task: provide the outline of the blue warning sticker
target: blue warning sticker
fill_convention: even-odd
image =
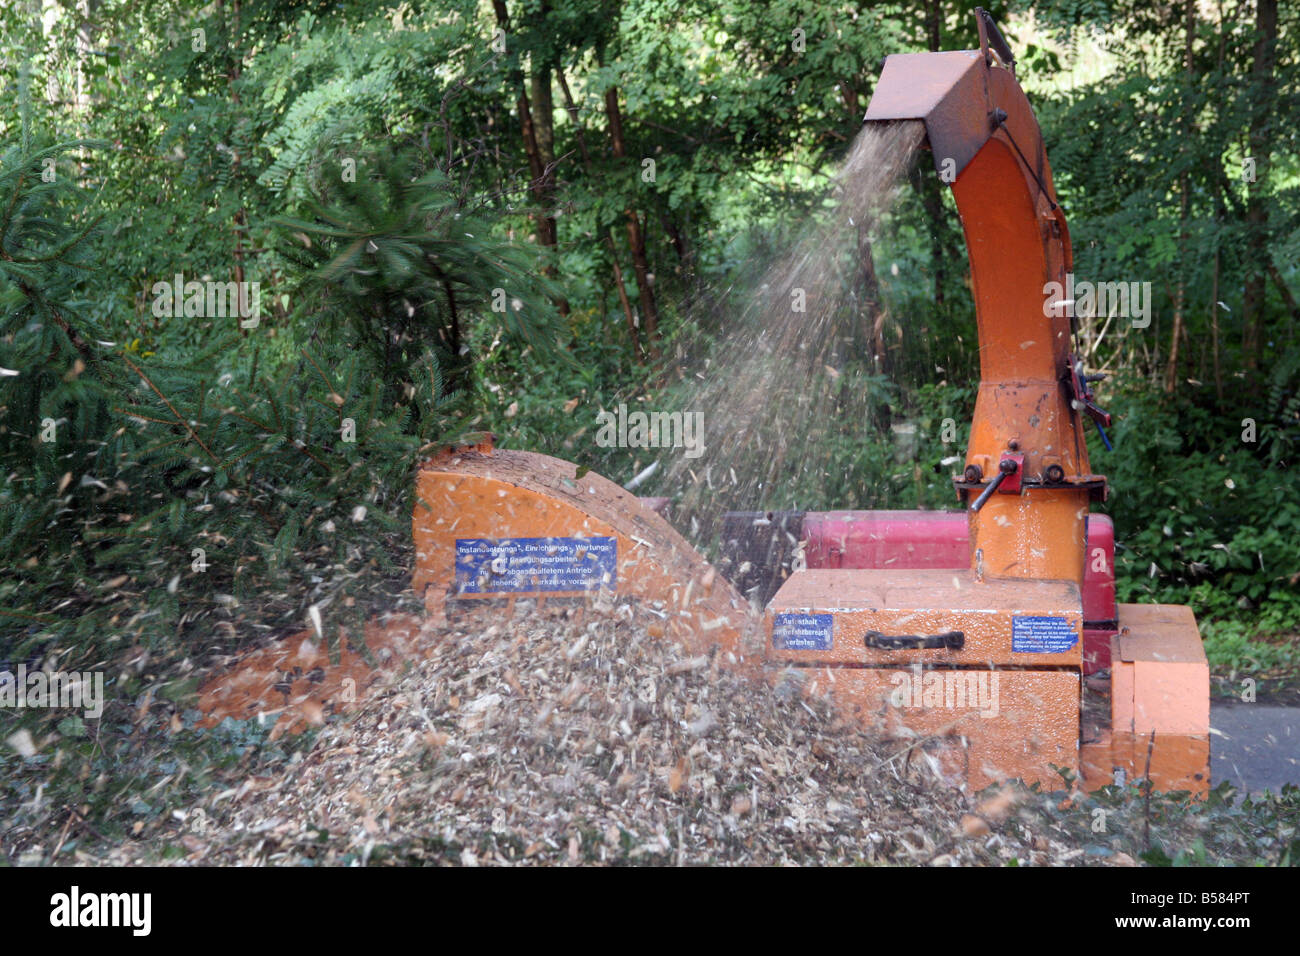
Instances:
[[[831,614],[781,613],[775,615],[772,636],[773,647],[777,649],[790,650],[830,650],[832,646],[833,632],[833,620]]]
[[[1078,641],[1078,633],[1068,618],[1049,616],[1014,616],[1012,620],[1013,628],[1013,652],[1038,653],[1061,653],[1073,649]]]
[[[615,537],[598,536],[588,538],[568,537],[479,539],[456,539],[455,575],[458,593],[488,594],[499,593],[580,591],[598,588],[615,589],[617,573],[617,542]]]

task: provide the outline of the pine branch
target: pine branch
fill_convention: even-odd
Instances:
[[[127,357],[123,356],[124,362],[154,391],[176,418],[175,424],[183,426],[189,433],[191,437],[207,455],[214,464],[220,464],[219,460],[203,442],[196,432],[180,415],[170,401],[149,378],[146,374]]]

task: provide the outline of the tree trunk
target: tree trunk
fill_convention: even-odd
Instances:
[[[618,258],[618,251],[610,231],[607,227],[601,227],[601,235],[608,248],[611,257],[612,271],[619,299],[624,312],[630,339],[635,353],[640,356],[641,350],[636,320],[627,292]],[[565,100],[565,107],[571,118],[584,167],[590,176],[592,172],[592,164],[578,110],[573,98],[563,71],[557,66],[555,72],[556,77]]]
[[[859,93],[848,78],[840,81],[841,94],[847,110],[851,117],[855,117],[860,120],[862,115],[860,111],[860,102]]]
[[[461,345],[462,339],[458,308],[453,287],[449,280],[444,280],[442,284],[447,301],[451,321],[450,325],[448,346],[452,357],[453,370],[460,359]]]
[[[77,0],[76,6],[77,22],[77,34],[76,45],[77,51],[75,105],[78,121],[85,124],[88,120],[89,98],[89,84],[85,63],[92,54],[95,44],[93,24],[93,14],[98,4],[93,5],[89,0]]]
[[[1243,363],[1248,370],[1255,370],[1260,362],[1267,280],[1267,264],[1270,260],[1267,224],[1268,203],[1266,187],[1270,164],[1273,131],[1271,126],[1275,94],[1274,70],[1278,32],[1277,17],[1277,0],[1256,0],[1256,34],[1251,71],[1252,91],[1256,97],[1252,105],[1248,137],[1250,152],[1255,164],[1255,180],[1250,186],[1247,204],[1247,271],[1243,299]]]
[[[947,251],[944,247],[943,234],[945,220],[942,204],[941,192],[943,185],[937,178],[929,175],[925,163],[918,164],[919,186],[930,235],[930,254],[935,308],[941,311],[945,300],[944,292],[945,264],[948,260]],[[925,13],[926,42],[930,52],[940,52],[942,11],[941,0],[928,0]]]
[[[546,192],[544,184],[547,164],[543,162],[532,110],[525,84],[522,67],[516,65],[510,71],[510,81],[516,92],[516,107],[519,118],[523,143],[529,166],[531,184],[530,189],[539,206],[534,217],[539,244],[552,249],[556,244],[555,223],[546,206]],[[504,0],[493,0],[493,7],[499,28],[509,33],[509,16]]]
[[[1223,400],[1223,388],[1220,359],[1219,299],[1220,267],[1221,255],[1216,238],[1213,266],[1211,300],[1210,304],[1211,314],[1213,372],[1216,392],[1216,400],[1221,404]]]
[[[241,291],[239,302],[241,306],[245,304],[243,289],[246,277],[244,262],[243,238],[247,227],[246,209],[241,202],[232,219],[234,274],[234,280]],[[227,76],[232,115],[231,132],[238,127],[238,109],[240,102],[237,85],[241,74],[241,53],[232,41],[230,52],[230,64]],[[230,147],[231,165],[230,183],[236,191],[240,191],[239,179],[241,159],[237,144]],[[240,9],[239,0],[234,0],[231,12],[233,23],[229,34],[234,42],[240,35]],[[234,321],[242,336],[246,337],[250,334],[241,321],[242,308],[236,308]],[[219,2],[218,11],[222,10]],[[251,299],[247,304],[252,305]]]
[[[1215,216],[1213,225],[1214,249],[1211,295],[1210,299],[1212,346],[1212,364],[1217,402],[1221,405],[1224,398],[1221,364],[1220,297],[1221,263],[1220,239],[1226,215],[1226,202],[1229,192],[1220,160],[1217,164],[1218,186],[1215,192]],[[1225,21],[1220,1],[1216,25],[1218,40],[1217,62],[1218,72],[1222,74],[1226,52],[1226,38]]]
[[[875,267],[873,251],[864,226],[859,224],[857,231],[857,239],[860,285],[863,291],[864,315],[866,321],[863,326],[869,330],[873,368],[877,374],[890,375],[892,369],[883,332],[885,313],[882,307],[879,282]]]
[[[937,52],[941,50],[942,0],[928,0],[926,10],[926,37],[930,52]]]
[[[1282,298],[1287,311],[1292,315],[1300,315],[1300,309],[1294,296],[1275,264],[1271,260],[1266,267],[1268,274],[1272,279]]]
[[[535,65],[530,81],[532,96],[532,107],[530,111],[536,152],[541,170],[539,187],[537,192],[543,204],[546,237],[550,246],[555,246],[558,240],[556,224],[554,216],[556,184],[552,93],[551,88],[551,69],[542,65]]]
[[[639,291],[639,298],[645,317],[645,323],[647,350],[653,357],[657,350],[658,331],[658,314],[653,288],[653,275],[650,271],[645,239],[646,225],[635,210],[629,208],[626,213],[628,241],[631,251],[634,271]]]
[[[1176,387],[1180,341],[1184,333],[1184,313],[1186,294],[1186,261],[1188,241],[1188,221],[1190,205],[1190,170],[1184,168],[1180,175],[1180,197],[1178,259],[1178,271],[1173,299],[1173,324],[1169,354],[1165,377],[1165,392],[1172,393]],[[1183,117],[1184,129],[1190,129],[1193,123],[1189,107],[1192,93],[1193,71],[1193,44],[1195,32],[1196,0],[1186,0],[1185,9],[1184,66],[1185,80]],[[1186,154],[1188,140],[1184,139],[1184,154]]]
[[[627,234],[644,322],[647,351],[653,356],[656,352],[658,316],[646,251],[644,230],[637,212],[630,205],[625,211]],[[610,129],[612,152],[616,159],[626,159],[626,153],[617,87],[611,87],[605,94],[606,111]]]
[[[555,159],[554,144],[553,109],[550,68],[544,65],[538,65],[534,67],[530,82],[532,94],[532,111],[535,127],[536,141],[543,168],[543,183],[549,189],[553,189],[555,180],[553,164]]]
[[[661,211],[659,217],[660,223],[674,248],[678,258],[683,278],[689,278],[691,252],[688,240],[671,216],[667,212]]]
[[[930,170],[925,163],[917,164],[918,186],[926,216],[930,240],[930,256],[933,285],[933,296],[936,309],[941,309],[945,301],[944,290],[946,254],[943,239],[943,227],[944,213],[941,194],[942,184],[938,178],[930,174]]]
[[[51,106],[58,107],[61,97],[57,71],[59,63],[56,39],[54,35],[55,26],[58,20],[60,11],[57,0],[42,0],[41,24],[43,37],[46,43],[46,99]]]
[[[553,116],[552,71],[548,65],[536,64],[531,77],[532,107],[536,144],[542,169],[540,191],[545,222],[545,236],[551,249],[558,252],[558,228],[554,213],[557,203]],[[555,302],[561,315],[567,316],[571,310],[566,298],[561,297]],[[547,265],[544,271],[550,277],[557,275],[554,263]]]

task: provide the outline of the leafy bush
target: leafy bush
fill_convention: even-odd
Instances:
[[[6,154],[0,197],[14,215],[0,236],[6,256],[0,272],[0,363],[18,373],[0,378],[0,544],[8,556],[0,577],[1,659],[54,658],[66,667],[141,646],[156,659],[224,649],[305,626],[315,606],[331,643],[373,610],[391,608],[409,579],[412,470],[419,457],[463,432],[465,393],[445,391],[441,354],[469,369],[467,350],[441,348],[435,333],[449,316],[430,300],[455,288],[466,321],[491,321],[487,303],[501,282],[534,304],[539,281],[517,248],[460,232],[457,191],[434,171],[411,180],[409,156],[376,154],[340,210],[317,203],[310,218],[286,218],[286,228],[308,237],[311,269],[292,278],[302,298],[287,327],[248,333],[227,320],[189,319],[202,328],[200,349],[185,335],[160,334],[147,350],[118,336],[131,317],[112,315],[98,324],[78,314],[68,272],[74,265],[93,278],[100,266],[86,257],[87,204],[71,181],[53,188],[38,176],[48,151]],[[533,305],[527,327],[515,309],[513,329],[538,335],[550,313]]]
[[[1293,400],[1300,376],[1284,381],[1288,372],[1275,376],[1274,397],[1250,414],[1227,416],[1204,407],[1204,394],[1189,390],[1168,400],[1130,389],[1118,392],[1111,404],[1117,416],[1115,454],[1094,453],[1095,467],[1111,479],[1112,498],[1105,508],[1117,521],[1117,585],[1121,601],[1192,602],[1199,614],[1225,618],[1255,611],[1258,624],[1272,630],[1296,627],[1300,619],[1300,482],[1288,459],[1297,430]]]

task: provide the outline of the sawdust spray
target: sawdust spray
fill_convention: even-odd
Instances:
[[[882,226],[925,131],[918,121],[864,126],[834,176],[823,206],[797,232],[793,241],[749,287],[726,289],[716,338],[686,344],[681,372],[690,382],[682,405],[689,411],[702,412],[705,424],[702,455],[666,455],[657,493],[673,496],[672,520],[685,535],[707,550],[717,539],[720,519],[726,511],[802,507],[843,492],[844,456],[871,425],[870,409],[888,389],[873,364],[873,344],[878,334],[866,306],[859,254],[862,242]],[[842,501],[838,507],[855,507],[854,501]]]

